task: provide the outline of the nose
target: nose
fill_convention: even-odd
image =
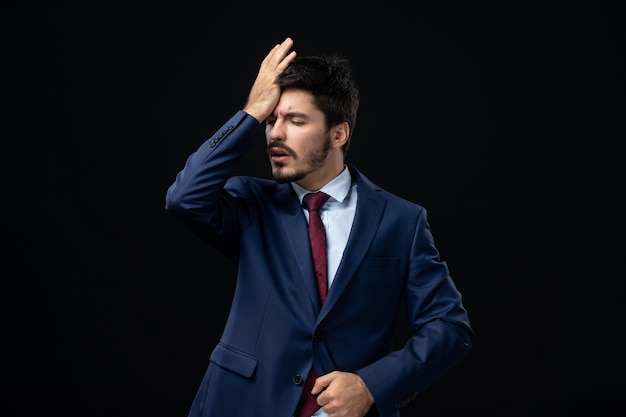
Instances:
[[[266,135],[269,140],[284,140],[284,123],[282,119],[278,118],[273,123],[266,126]]]

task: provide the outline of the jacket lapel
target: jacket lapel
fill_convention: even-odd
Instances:
[[[353,177],[357,179],[357,190],[358,196],[355,216],[348,241],[334,280],[322,309],[318,322],[322,319],[338,300],[365,256],[379,226],[386,202],[385,198],[377,191],[381,189],[368,180],[354,168],[350,166]]]
[[[302,280],[302,284],[306,291],[308,298],[317,311],[321,311],[317,322],[322,320],[325,315],[337,302],[365,256],[379,226],[386,202],[385,198],[379,193],[380,189],[353,167],[349,166],[353,176],[357,180],[358,198],[354,221],[345,250],[334,280],[323,306],[320,304],[311,256],[307,231],[306,219],[297,198],[289,184],[282,184],[275,194],[276,206],[282,220],[285,235],[291,247],[296,266],[292,268],[294,272],[294,279]]]
[[[284,233],[291,247],[296,266],[294,268],[293,280],[302,280],[307,293],[308,297],[315,307],[315,312],[321,308],[310,250],[306,219],[296,196],[294,192],[289,184],[282,184],[275,196],[277,204],[277,208],[284,227]]]

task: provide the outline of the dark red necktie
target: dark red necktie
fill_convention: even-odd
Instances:
[[[326,241],[326,235],[319,211],[329,198],[329,195],[322,192],[305,194],[303,201],[303,207],[309,211],[309,223],[308,230],[316,278],[321,302],[323,303],[326,297],[328,287],[327,276]],[[306,381],[303,391],[303,395],[294,417],[311,417],[313,413],[319,409],[315,396],[310,393],[317,376],[315,369],[313,367]]]
[[[309,222],[308,229],[313,261],[320,299],[323,304],[327,293],[327,269],[326,246],[326,235],[319,211],[329,198],[329,195],[322,192],[315,193],[309,193],[304,196],[303,203],[304,208],[308,210],[309,214]]]

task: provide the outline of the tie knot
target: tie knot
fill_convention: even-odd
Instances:
[[[312,193],[308,193],[304,196],[303,201],[303,207],[309,211],[318,211],[326,202],[330,196],[322,192],[316,192]]]

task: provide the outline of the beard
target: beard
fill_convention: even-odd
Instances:
[[[295,168],[289,169],[284,163],[271,163],[272,175],[275,180],[280,183],[286,183],[299,181],[318,169],[323,166],[327,158],[331,148],[331,142],[330,133],[327,133],[323,144],[317,148],[307,150],[301,161],[299,155],[291,149],[281,143],[271,142],[267,148],[274,146],[282,148],[291,155],[297,166]],[[299,166],[305,164],[304,168]]]

